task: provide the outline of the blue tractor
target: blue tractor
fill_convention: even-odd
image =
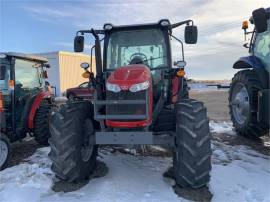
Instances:
[[[268,8],[262,8],[254,10],[250,19],[250,23],[254,25],[253,31],[247,31],[248,27],[248,21],[244,21],[242,27],[245,33],[245,37],[250,34],[251,38],[250,42],[244,45],[244,47],[249,48],[249,56],[241,57],[233,66],[234,69],[242,69],[235,74],[232,80],[229,93],[229,107],[232,121],[238,135],[256,138],[260,137],[269,133],[269,91],[270,55],[270,7]]]

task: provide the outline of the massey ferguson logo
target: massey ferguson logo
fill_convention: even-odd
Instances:
[[[129,86],[127,85],[122,85],[120,86],[122,90],[128,90],[129,88]]]

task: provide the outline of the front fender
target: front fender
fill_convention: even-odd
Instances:
[[[236,69],[245,69],[250,68],[259,69],[264,68],[264,66],[259,59],[255,56],[245,56],[247,57],[242,57],[238,59],[238,61],[234,63],[233,68]]]
[[[29,129],[33,129],[34,127],[34,118],[37,110],[41,104],[43,100],[43,99],[48,98],[52,97],[51,96],[51,93],[48,91],[44,92],[42,92],[36,95],[35,99],[34,100],[30,111],[28,117],[28,127]]]

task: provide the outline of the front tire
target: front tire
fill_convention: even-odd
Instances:
[[[267,128],[261,123],[257,121],[258,103],[258,94],[259,90],[263,89],[263,85],[260,80],[257,76],[254,70],[243,70],[236,73],[232,81],[229,93],[229,107],[230,111],[231,119],[238,135],[249,137],[255,137],[257,138],[262,136],[267,133]]]
[[[207,113],[203,103],[195,100],[190,99],[186,99],[177,103],[175,107],[176,113],[176,135],[175,140],[176,146],[173,159],[174,172],[175,176],[176,184],[182,187],[187,187],[198,188],[204,186],[209,182],[210,178],[209,174],[211,170],[211,149],[210,136],[209,121],[207,117]]]
[[[98,149],[94,144],[94,133],[95,131],[93,118],[93,107],[91,103],[87,102],[72,102],[62,106],[59,111],[52,116],[50,125],[51,135],[49,142],[51,149],[49,156],[52,162],[52,170],[55,172],[56,176],[62,180],[70,182],[77,182],[82,181],[88,179],[90,175],[96,167],[96,160]]]
[[[6,168],[8,164],[10,157],[11,150],[10,145],[9,139],[8,139],[6,135],[2,134],[0,134],[0,170],[2,170]]]

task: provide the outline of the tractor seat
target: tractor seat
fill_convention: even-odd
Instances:
[[[143,57],[137,56],[136,56],[133,58],[132,59],[130,62],[130,64],[144,64],[144,62],[142,58]]]

